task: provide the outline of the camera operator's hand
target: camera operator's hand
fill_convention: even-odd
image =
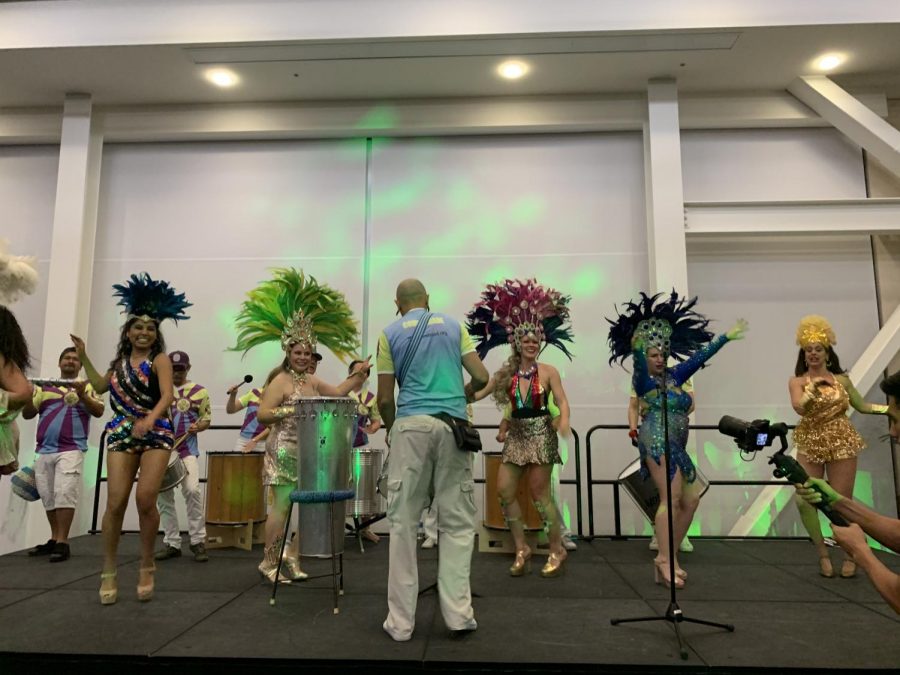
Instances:
[[[738,340],[743,339],[744,335],[750,326],[745,319],[739,319],[736,323],[726,334],[727,340]]]
[[[833,536],[836,542],[846,551],[855,557],[862,551],[869,548],[864,531],[856,523],[851,523],[848,527],[843,527],[832,525]]]
[[[843,498],[824,480],[816,478],[811,478],[802,485],[796,485],[797,494],[808,503],[814,506],[827,501],[830,505]]]

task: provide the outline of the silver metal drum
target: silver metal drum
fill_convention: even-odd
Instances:
[[[617,480],[629,495],[648,520],[653,524],[656,512],[660,503],[660,495],[652,478],[643,479],[640,470],[640,459],[637,459],[626,467],[619,475]],[[697,478],[701,486],[701,498],[709,488],[709,481],[697,466],[696,468]]]
[[[349,397],[311,397],[300,399],[296,406],[297,425],[299,489],[303,491],[324,492],[349,489],[351,483],[350,460],[352,444],[356,429],[357,403]],[[345,503],[299,504],[300,555],[328,558],[343,552]],[[329,529],[330,522],[333,526],[334,551],[332,551],[332,535]],[[334,517],[332,521],[332,505],[334,509]]]
[[[382,469],[384,452],[380,449],[360,448],[354,448],[351,452],[351,487],[356,493],[356,498],[347,502],[346,516],[358,516],[382,514],[386,512],[386,500],[377,490],[377,481]]]
[[[163,476],[159,492],[165,492],[173,489],[186,479],[188,473],[185,465],[178,452],[173,451],[169,459],[166,471]]]

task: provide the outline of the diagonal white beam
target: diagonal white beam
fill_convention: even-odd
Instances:
[[[900,176],[900,131],[881,118],[861,102],[825,76],[806,76],[795,79],[788,87],[788,91],[811,108],[840,131],[875,157],[896,175]]]
[[[891,361],[900,351],[900,307],[897,307],[882,327],[879,332],[853,366],[849,373],[850,378],[858,390],[864,395],[874,386]]]

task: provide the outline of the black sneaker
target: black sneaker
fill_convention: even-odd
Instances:
[[[154,558],[156,560],[165,560],[173,558],[181,557],[182,553],[180,548],[177,548],[172,546],[166,545],[166,547],[155,553]]]
[[[56,544],[56,540],[50,539],[46,543],[38,545],[28,551],[27,556],[34,557],[46,555],[50,555],[53,551]]]
[[[190,545],[190,550],[194,553],[194,562],[205,562],[209,560],[209,559],[204,542],[199,543]]]
[[[49,559],[50,563],[62,562],[68,560],[70,556],[70,547],[68,543],[59,542],[55,544]]]

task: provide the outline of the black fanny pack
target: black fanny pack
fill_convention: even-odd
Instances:
[[[450,428],[453,433],[457,447],[461,450],[471,452],[478,452],[482,450],[482,442],[478,430],[473,427],[467,420],[456,418],[446,413],[437,413],[430,416],[442,421]]]

